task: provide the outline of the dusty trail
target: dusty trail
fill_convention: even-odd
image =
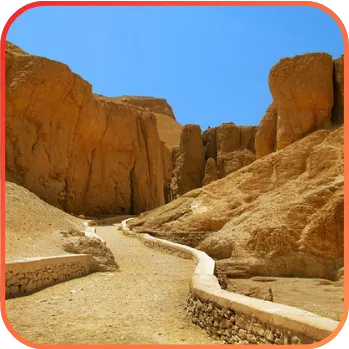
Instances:
[[[98,273],[59,284],[29,296],[6,301],[7,316],[16,331],[23,337],[32,342],[43,343],[142,344],[218,344],[202,330],[191,323],[186,314],[185,305],[194,264],[191,260],[186,260],[148,248],[135,239],[124,236],[111,225],[97,228],[97,233],[105,240],[115,255],[121,272],[105,273]]]

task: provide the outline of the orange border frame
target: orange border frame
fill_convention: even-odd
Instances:
[[[25,345],[35,348],[86,348],[87,345],[73,344],[40,344],[31,342],[20,336],[12,327],[6,315],[5,306],[5,195],[5,80],[5,53],[6,37],[12,23],[24,12],[29,9],[41,6],[308,6],[320,9],[325,12],[335,20],[341,30],[344,43],[344,101],[349,101],[349,51],[348,34],[344,25],[340,19],[332,10],[321,4],[310,1],[38,1],[27,4],[15,12],[6,23],[1,36],[1,124],[1,155],[0,190],[1,196],[0,200],[1,214],[1,276],[0,281],[2,286],[0,291],[1,305],[1,314],[5,325],[14,338]],[[317,348],[326,344],[336,337],[343,327],[348,316],[349,301],[348,297],[349,293],[348,284],[349,261],[348,208],[348,195],[349,186],[344,184],[344,267],[345,278],[344,289],[344,293],[347,295],[344,300],[345,308],[342,318],[338,327],[331,335],[319,342],[306,345],[298,345],[297,348],[303,349]],[[349,134],[349,124],[344,123],[344,159],[347,160],[349,153],[348,144]],[[131,347],[135,348],[141,345],[133,344],[103,344],[95,344],[93,348],[109,348],[112,346]],[[345,183],[347,183],[349,172],[349,161],[344,161],[344,171]],[[168,348],[188,347],[196,349],[197,345],[159,345]],[[349,114],[348,103],[344,104],[344,119],[349,119]],[[257,345],[244,345],[244,348],[251,349],[255,349]],[[221,345],[203,345],[207,348],[216,348]],[[157,345],[145,344],[141,346],[152,347]],[[270,345],[259,345],[259,347],[270,347]],[[289,345],[284,345],[284,347],[292,347]]]

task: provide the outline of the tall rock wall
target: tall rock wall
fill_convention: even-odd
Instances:
[[[154,208],[164,203],[164,173],[161,146],[157,130],[157,117],[147,110],[139,110],[108,98],[94,95],[90,84],[74,73],[65,65],[45,58],[29,55],[14,45],[8,43],[6,47],[6,173],[7,177],[28,189],[47,202],[69,212],[89,214],[138,213]]]
[[[196,125],[185,125],[182,130],[179,149],[178,153],[175,156],[175,160],[172,183],[171,186],[175,197],[182,195],[191,190],[201,187],[205,168],[205,154],[200,126]]]
[[[276,149],[281,149],[294,142],[300,139],[311,132],[331,125],[332,108],[334,104],[333,81],[333,63],[332,58],[329,54],[323,53],[311,53],[283,59],[271,69],[269,77],[269,85],[277,111],[277,130]]]
[[[256,137],[255,144],[257,159],[272,152],[282,149],[296,141],[317,130],[324,129],[329,129],[333,126],[337,127],[344,123],[344,57],[333,60],[331,55],[324,53],[309,53],[289,58],[283,58],[271,69],[269,77],[269,86],[274,101],[267,110],[259,126]]]
[[[341,125],[344,121],[344,55],[334,61],[334,104],[332,120],[333,124],[337,125]]]

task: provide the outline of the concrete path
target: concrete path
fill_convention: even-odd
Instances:
[[[49,288],[29,296],[6,301],[7,316],[16,331],[24,338],[34,343],[104,344],[219,344],[198,327],[192,324],[186,315],[185,306],[194,265],[191,260],[186,260],[148,248],[136,239],[124,236],[112,226],[98,227],[97,232],[106,242],[115,255],[120,271],[111,273],[96,273],[83,278],[72,280]]]

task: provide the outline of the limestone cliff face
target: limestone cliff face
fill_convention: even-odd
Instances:
[[[344,123],[344,56],[335,60],[327,53],[309,53],[289,58],[284,58],[271,69],[269,77],[269,85],[273,98],[273,102],[267,110],[259,126],[255,140],[256,156],[260,158],[272,152],[282,149],[309,134],[320,129],[329,129],[333,126],[337,127]]]
[[[255,160],[255,148],[254,146],[257,127],[253,126],[237,126],[233,123],[225,123],[218,127],[217,128],[216,133],[217,155],[217,161],[218,177],[222,178],[235,171],[249,164]]]
[[[195,246],[204,251],[217,260],[217,270],[232,276],[241,277],[256,275],[328,278],[335,281],[338,271],[343,267],[344,209],[343,187],[344,183],[344,130],[343,126],[333,131],[325,130],[316,131],[283,149],[263,157],[220,180],[214,181],[204,187],[189,192],[165,206],[144,214],[128,224],[136,229],[161,233],[163,237],[169,234],[171,240],[175,239],[178,233],[198,233],[197,237],[203,232],[209,234]]]
[[[256,134],[255,141],[256,157],[259,158],[264,156],[272,152],[276,151],[276,145],[277,123],[277,110],[274,104],[272,103],[267,110],[261,121]]]
[[[79,76],[71,72],[68,66],[45,58],[29,55],[14,45],[8,43],[6,47],[6,171],[7,177],[28,189],[47,202],[69,212],[89,214],[137,213],[154,208],[164,203],[164,182],[163,153],[157,130],[157,117],[149,111],[134,108],[123,103],[117,103],[112,99],[94,95],[90,85]]]
[[[193,189],[201,187],[204,175],[205,163],[205,156],[203,143],[200,126],[196,125],[185,125],[182,130],[179,149],[175,156],[175,161],[173,175],[171,186],[175,197],[183,194]]]
[[[218,179],[217,171],[216,162],[214,158],[210,157],[206,162],[205,167],[204,177],[202,182],[202,186],[206,185]]]
[[[344,121],[344,55],[334,61],[334,104],[332,120],[333,124],[337,125],[341,125]]]
[[[111,99],[116,103],[121,103],[131,108],[141,112],[150,112],[156,116],[158,132],[160,140],[164,142],[167,147],[171,149],[175,147],[179,146],[181,132],[183,126],[177,122],[172,109],[165,99],[150,97],[126,96],[116,97]]]
[[[252,126],[238,126],[231,122],[223,124],[214,128],[210,128],[203,132],[202,137],[204,148],[204,156],[206,163],[211,157],[215,162],[215,166],[218,178],[220,179],[250,164],[257,159],[284,148],[317,130],[332,128],[332,124],[337,127],[343,123],[344,65],[344,56],[334,61],[330,55],[325,53],[309,53],[289,58],[284,58],[271,69],[269,76],[269,85],[273,101],[267,110],[258,127]],[[180,175],[183,170],[183,157],[174,157],[173,187],[179,196],[187,191],[176,190],[181,186],[186,186],[185,181],[192,182],[190,176]],[[212,159],[206,166],[205,174],[214,171]],[[211,174],[201,182],[205,185],[211,181]],[[178,186],[178,178],[179,174],[181,177],[182,184]],[[193,189],[197,187],[189,184],[187,188]],[[192,143],[188,141],[187,152]]]
[[[283,59],[271,69],[269,77],[269,85],[278,114],[276,148],[281,149],[303,137],[313,131],[331,126],[332,109],[334,104],[333,69],[333,65],[332,56],[325,53],[311,53]]]

